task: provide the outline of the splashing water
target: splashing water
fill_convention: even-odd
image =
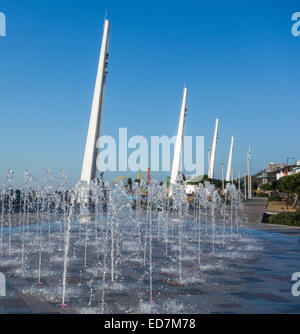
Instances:
[[[231,257],[233,247],[237,250],[250,246],[241,244],[242,228],[244,224],[242,197],[233,185],[227,185],[227,196],[220,195],[215,187],[208,182],[195,187],[193,199],[188,201],[183,180],[171,186],[171,195],[165,184],[161,184],[153,178],[148,186],[144,181],[134,182],[132,186],[122,183],[113,184],[97,181],[77,183],[73,189],[68,189],[68,177],[63,169],[55,180],[50,169],[46,169],[44,176],[44,183],[38,184],[28,169],[24,175],[24,185],[19,193],[13,183],[14,172],[10,169],[7,174],[7,183],[2,185],[0,196],[1,223],[0,228],[0,261],[9,265],[9,273],[13,278],[22,275],[33,279],[36,287],[28,289],[31,293],[63,307],[67,306],[76,310],[97,309],[101,313],[138,311],[141,305],[149,304],[149,311],[184,310],[184,302],[171,298],[173,289],[187,288],[193,284],[205,281],[205,271],[224,267],[220,262],[225,255]],[[38,287],[46,281],[48,286]]]

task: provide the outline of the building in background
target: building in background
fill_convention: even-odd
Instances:
[[[268,171],[271,172],[278,172],[282,169],[286,167],[286,164],[284,163],[275,163],[271,162],[268,166]]]
[[[255,177],[257,181],[258,186],[262,185],[263,184],[272,184],[275,180],[276,182],[276,172],[271,172],[267,170],[263,169],[263,170],[256,174]]]
[[[278,180],[283,177],[292,175],[300,173],[300,164],[298,164],[298,160],[296,165],[291,165],[281,169],[276,175],[276,179]]]

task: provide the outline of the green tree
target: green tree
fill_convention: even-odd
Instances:
[[[284,192],[290,194],[295,194],[296,196],[295,201],[293,207],[295,208],[299,198],[300,192],[300,173],[299,173],[297,174],[296,174],[288,176],[282,178],[277,181],[277,189],[282,192]]]
[[[265,191],[270,191],[271,189],[271,184],[269,183],[264,184],[260,185],[260,190]]]
[[[271,190],[276,190],[277,188],[277,181],[273,181],[271,185]]]

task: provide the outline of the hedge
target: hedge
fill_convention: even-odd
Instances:
[[[299,226],[300,228],[300,212],[282,212],[284,213],[279,213],[275,215],[271,215],[268,219],[268,222],[271,224],[285,225],[292,226]]]
[[[272,194],[271,196],[270,194],[269,201],[281,201],[281,199],[280,195],[276,194]]]

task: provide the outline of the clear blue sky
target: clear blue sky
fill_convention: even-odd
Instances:
[[[259,170],[271,162],[285,162],[288,155],[300,159],[299,131],[300,119],[299,107],[300,49],[300,37],[296,38],[291,35],[291,15],[300,9],[300,1],[259,0],[243,1],[167,1],[33,0],[0,0],[0,12],[5,13],[7,20],[7,38],[0,37],[0,179],[4,179],[8,168],[14,169],[19,180],[28,167],[39,177],[47,167],[55,173],[66,168],[73,183],[79,178],[87,131],[101,40],[104,15],[107,8],[111,27],[109,73],[106,92],[103,120],[103,134],[117,137],[118,128],[127,126],[129,136],[176,135],[184,81],[189,89],[186,135],[204,135],[206,147],[211,145],[215,118],[220,117],[220,132],[216,164],[217,176],[220,176],[220,162],[227,162],[231,134],[236,137],[233,167],[245,171],[248,146],[253,147],[253,171]]]

